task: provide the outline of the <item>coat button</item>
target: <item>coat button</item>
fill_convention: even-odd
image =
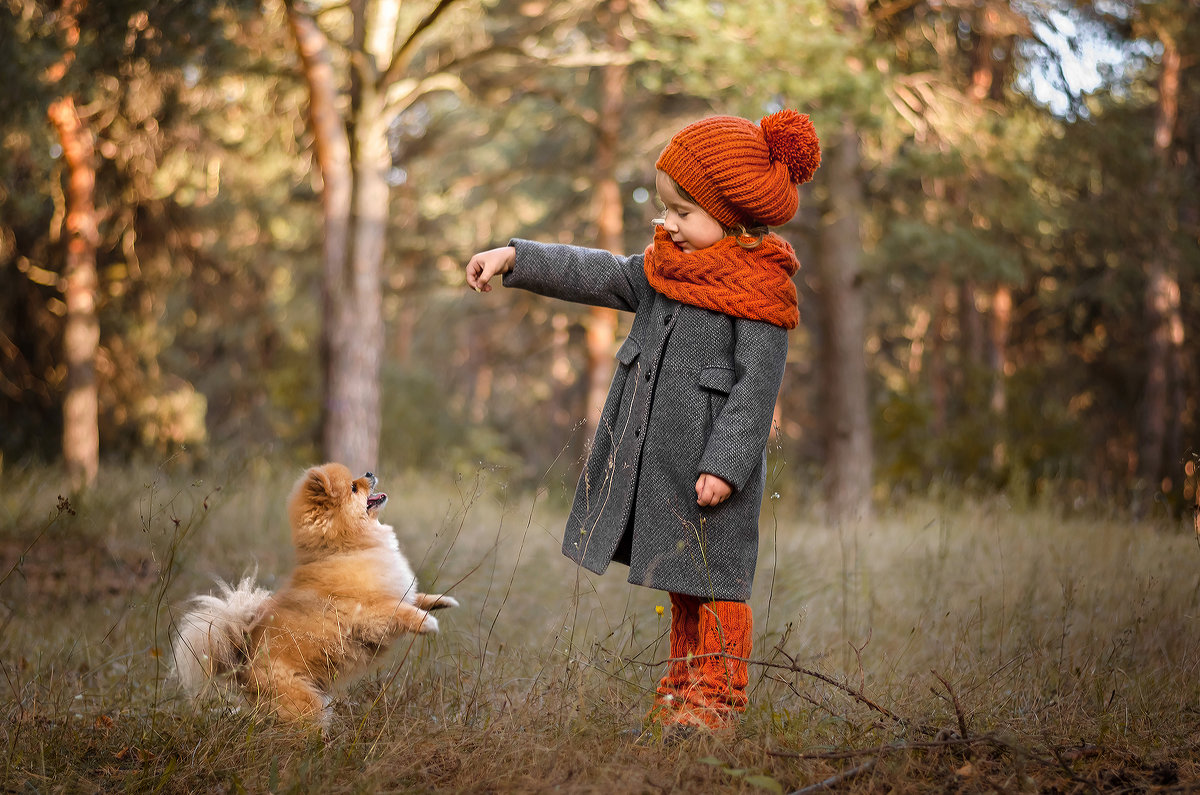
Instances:
[[[650,383],[652,376],[650,372],[645,373],[645,380]]]
[[[640,427],[635,430],[635,438],[640,438],[641,429]]]

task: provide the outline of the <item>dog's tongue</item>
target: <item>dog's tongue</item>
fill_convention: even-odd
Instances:
[[[387,499],[386,493],[379,492],[369,496],[368,503],[370,507],[375,507],[384,503]]]

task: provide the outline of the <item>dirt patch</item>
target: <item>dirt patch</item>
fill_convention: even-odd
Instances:
[[[27,600],[46,600],[61,599],[82,600],[106,598],[144,590],[158,578],[159,566],[148,554],[119,552],[93,539],[79,538],[43,537],[30,547],[28,540],[0,539],[0,599],[7,600],[18,596]]]

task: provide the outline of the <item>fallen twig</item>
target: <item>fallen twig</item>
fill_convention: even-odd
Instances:
[[[894,751],[929,750],[961,745],[969,745],[991,740],[990,736],[972,738],[951,738],[943,740],[921,741],[906,743],[892,743],[860,749],[850,749],[839,751],[815,752],[769,751],[770,756],[801,759],[818,759],[835,760],[866,756],[880,756]]]
[[[806,795],[806,793],[814,793],[829,788],[872,769],[879,760],[876,758],[848,770],[841,772],[822,781],[815,783],[794,791],[788,795]]]
[[[706,657],[717,657],[744,662],[750,665],[754,665],[801,674],[817,679],[841,691],[865,706],[884,715],[898,724],[907,726],[909,721],[871,700],[861,691],[822,673],[798,665],[785,653],[789,660],[787,664],[766,661],[715,652],[706,654],[695,654],[686,659],[700,659]],[[657,667],[686,658],[673,657],[655,662],[647,662],[625,657],[624,662],[634,665],[642,665],[648,667]]]
[[[940,675],[935,669],[930,671],[941,683],[946,689],[950,696],[956,715],[959,727],[959,733],[961,737],[965,738],[969,736],[966,722],[964,714],[957,696],[955,692],[947,680]],[[931,688],[936,695],[938,693]]]

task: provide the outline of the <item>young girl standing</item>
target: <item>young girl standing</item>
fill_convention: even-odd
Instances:
[[[733,725],[746,705],[747,665],[752,639],[751,591],[758,551],[758,520],[765,483],[766,449],[788,349],[787,331],[798,324],[797,293],[791,278],[799,266],[791,246],[766,228],[791,220],[799,204],[796,186],[809,180],[820,162],[819,142],[808,116],[786,109],[754,122],[731,116],[706,118],[677,132],[657,160],[656,189],[663,208],[652,243],[643,254],[622,257],[603,251],[520,240],[473,256],[465,268],[469,287],[490,292],[490,279],[502,273],[503,284],[555,298],[635,312],[632,329],[616,354],[618,365],[567,524],[562,552],[587,569],[602,574],[612,560],[629,566],[629,582],[670,592],[670,664],[659,685],[651,717],[665,724],[719,729]]]

